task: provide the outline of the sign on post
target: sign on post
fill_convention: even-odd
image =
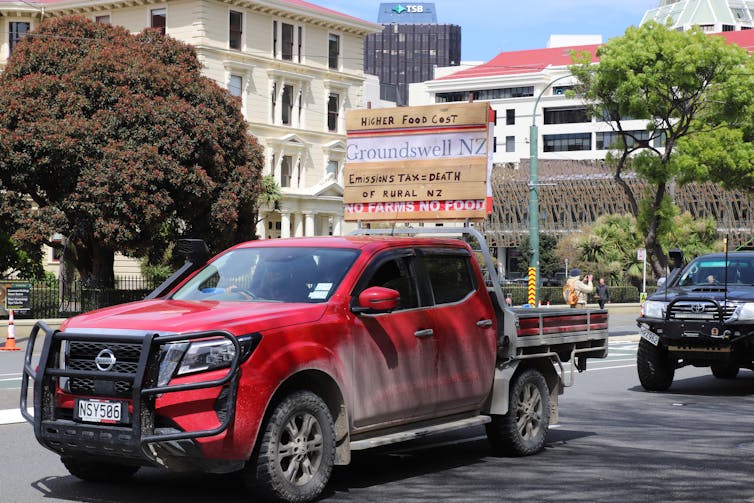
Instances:
[[[30,296],[31,285],[27,282],[3,281],[0,284],[0,310],[4,311],[3,314],[7,315],[8,311],[13,310],[15,315],[24,315],[29,314],[31,309]]]
[[[640,303],[643,304],[646,298],[646,264],[647,266],[646,257],[646,248],[641,248],[637,250],[637,260],[642,261],[643,263],[642,291],[640,297]]]
[[[346,160],[344,171],[344,219],[349,220],[394,221],[483,219],[489,210],[488,201],[492,199],[489,183],[492,154],[490,118],[491,110],[487,103],[480,102],[383,109],[351,110],[346,113],[346,127],[348,136]]]

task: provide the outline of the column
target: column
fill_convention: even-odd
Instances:
[[[259,212],[258,219],[256,226],[256,233],[259,239],[265,239],[266,237],[267,213]]]
[[[291,232],[290,212],[281,212],[281,238],[287,238],[291,237]]]
[[[281,167],[283,159],[282,151],[273,156],[274,164],[271,168],[271,173],[278,184],[282,183],[281,182]]]
[[[276,94],[275,101],[276,105],[275,110],[274,124],[282,124],[282,117],[283,101],[282,103],[283,90],[285,86],[285,80],[281,79],[276,81],[276,85],[275,90]]]
[[[304,212],[305,220],[305,236],[315,236],[315,214],[312,212]]]
[[[304,226],[303,215],[300,213],[294,213],[294,237],[300,237],[304,236]]]
[[[293,101],[292,106],[292,116],[291,124],[295,127],[300,128],[302,127],[299,112],[301,105],[301,85],[300,83],[293,86],[293,91],[294,95],[292,98]]]

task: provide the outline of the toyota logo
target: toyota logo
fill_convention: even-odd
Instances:
[[[99,353],[94,360],[97,367],[100,371],[106,372],[111,370],[115,365],[117,360],[113,352],[109,349],[103,349]]]
[[[693,304],[691,307],[691,311],[694,313],[703,313],[705,310],[705,306],[702,304]]]

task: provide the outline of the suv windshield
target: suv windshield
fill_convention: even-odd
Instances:
[[[323,302],[329,299],[358,255],[359,251],[350,249],[277,247],[273,248],[241,248],[229,251],[208,264],[172,295],[174,300],[256,301],[297,302],[313,303]]]
[[[754,285],[754,257],[749,256],[741,257],[729,256],[727,271],[726,270],[724,257],[701,257],[691,262],[684,270],[677,283],[678,286],[704,286],[729,284]]]

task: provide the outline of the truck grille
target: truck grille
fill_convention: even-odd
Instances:
[[[716,304],[703,301],[679,301],[672,306],[669,315],[670,319],[707,320],[717,319],[719,314]],[[729,318],[734,312],[738,305],[734,303],[727,303],[723,308],[724,319]]]
[[[104,350],[110,350],[115,357],[116,362],[109,372],[124,373],[133,373],[137,371],[142,346],[138,344],[86,342],[73,341],[69,343],[66,358],[66,370],[99,371],[95,359]],[[77,394],[122,397],[129,397],[132,391],[132,383],[130,379],[112,381],[108,380],[98,380],[94,378],[83,378],[75,377],[70,379],[69,386],[71,393]]]

